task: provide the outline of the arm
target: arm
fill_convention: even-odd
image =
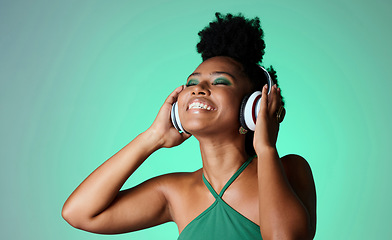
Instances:
[[[148,156],[161,147],[172,147],[180,144],[191,135],[183,133],[179,133],[172,125],[170,121],[170,113],[171,107],[177,98],[178,94],[182,91],[182,87],[178,87],[174,92],[170,94],[161,108],[154,122],[149,129],[141,134],[101,165],[84,180],[69,197],[63,206],[62,213],[63,218],[74,227],[84,230],[97,233],[120,233],[132,231],[149,227],[172,220],[164,193],[165,187],[164,177],[160,177],[149,180],[133,188],[119,192],[124,183],[145,160]]]
[[[258,119],[257,120],[254,141],[254,145],[258,158],[259,211],[261,231],[263,239],[313,239],[315,233],[316,211],[316,199],[313,179],[311,171],[305,159],[296,155],[289,155],[280,159],[275,146],[279,127],[275,113],[279,105],[279,90],[274,87],[267,98],[267,89],[263,89],[262,103]]]

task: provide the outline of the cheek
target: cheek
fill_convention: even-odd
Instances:
[[[185,97],[186,95],[185,90],[186,92],[185,88],[184,90],[180,92],[177,98],[177,103],[179,107],[182,107],[185,103],[186,102]]]
[[[235,109],[237,108],[239,109],[242,99],[242,93],[237,91],[231,91],[221,95],[221,101],[224,102],[225,105]]]
[[[189,99],[187,96],[189,96],[188,90],[185,89],[178,95],[177,100],[178,110],[180,118],[186,110],[187,106],[187,101],[188,103]]]
[[[240,97],[238,97],[233,95],[230,95],[226,96],[220,100],[223,104],[222,106],[225,110],[224,109],[225,114],[231,115],[234,118],[239,118],[239,115],[242,98],[241,100]]]

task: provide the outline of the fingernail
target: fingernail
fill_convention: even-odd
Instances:
[[[265,83],[264,88],[267,89],[268,87],[267,83],[266,85]]]

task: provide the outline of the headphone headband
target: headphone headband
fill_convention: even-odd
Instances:
[[[272,88],[273,82],[272,84],[272,80],[270,76],[270,75],[266,69],[260,65],[258,65],[263,71],[266,76],[267,76],[268,86],[268,94],[269,94]]]

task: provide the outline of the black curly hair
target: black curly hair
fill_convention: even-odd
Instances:
[[[219,12],[215,13],[216,19],[197,34],[200,36],[200,41],[197,45],[197,51],[201,54],[203,61],[216,56],[226,56],[232,58],[241,64],[244,72],[251,82],[252,86],[252,90],[260,90],[267,82],[266,76],[263,71],[259,66],[262,62],[265,47],[265,43],[263,39],[264,33],[260,26],[260,21],[258,17],[251,19],[247,19],[240,13],[237,15],[228,14],[224,15]],[[246,135],[245,145],[248,155],[254,155],[255,151],[253,147],[253,132],[249,131]],[[270,73],[273,84],[278,85],[276,70],[271,66],[265,69]],[[282,105],[284,105],[283,97],[282,99]]]

